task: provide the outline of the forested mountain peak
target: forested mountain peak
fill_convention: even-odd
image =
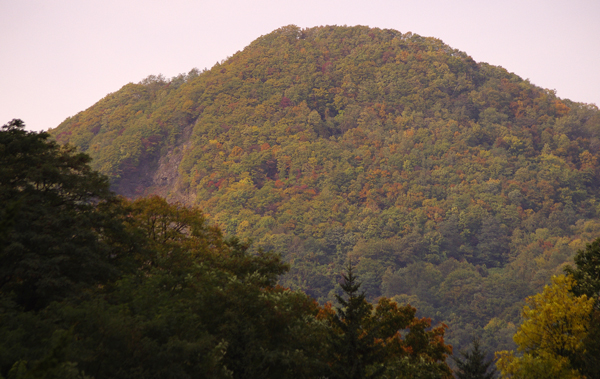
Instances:
[[[329,26],[304,29],[289,25],[257,39],[242,51],[202,72],[196,69],[172,79],[152,76],[137,84],[130,83],[50,131],[60,143],[72,143],[93,157],[92,166],[111,178],[114,191],[130,197],[156,193],[198,206],[228,234],[254,240],[255,246],[280,253],[292,267],[281,284],[304,290],[321,301],[334,299],[337,274],[349,257],[357,262],[357,272],[370,300],[385,295],[416,306],[422,314],[451,323],[450,342],[459,347],[475,333],[495,349],[510,344],[523,297],[539,291],[583,245],[600,234],[598,151],[600,147],[600,113],[596,107],[558,98],[553,91],[542,89],[501,68],[476,61],[438,40],[386,29]]]

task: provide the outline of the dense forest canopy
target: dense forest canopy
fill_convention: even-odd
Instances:
[[[374,305],[368,301],[355,272],[355,265],[350,258],[344,270],[334,308],[330,302],[322,306],[301,291],[292,291],[277,285],[278,277],[289,269],[279,255],[261,250],[251,253],[248,245],[235,238],[224,238],[218,227],[210,226],[200,210],[154,196],[129,201],[110,192],[108,179],[89,168],[89,156],[52,141],[48,133],[25,132],[23,122],[16,119],[0,128],[0,258],[3,263],[0,273],[0,379],[85,378],[317,378],[346,379],[403,378],[451,379],[453,373],[446,361],[453,348],[445,342],[447,324],[432,326],[431,319],[416,317],[416,309],[408,304],[402,305],[384,296]],[[496,351],[496,365],[503,378],[598,378],[600,355],[600,237],[574,256],[575,267],[565,266],[566,275],[552,276],[552,285],[527,299],[522,311],[523,321],[512,338],[520,351]],[[454,373],[459,378],[492,378],[496,374],[476,338],[470,352],[461,352]]]
[[[379,377],[414,378],[416,373],[427,373],[428,378],[451,379],[451,370],[445,361],[452,348],[444,342],[445,325],[432,328],[430,319],[416,317],[416,308],[381,298],[375,306],[367,302],[350,264],[343,282],[338,307],[322,306],[301,291],[291,291],[276,284],[279,276],[289,268],[277,253],[259,251],[251,255],[248,245],[235,238],[224,238],[219,228],[209,225],[200,210],[154,196],[128,201],[108,191],[108,179],[89,168],[89,157],[52,141],[47,133],[25,132],[22,120],[13,120],[0,129],[0,246],[0,378],[16,379],[157,378],[249,378],[372,378]]]
[[[516,332],[523,298],[540,291],[585,244],[600,235],[598,154],[600,147],[600,113],[595,106],[558,98],[553,91],[540,88],[499,67],[478,62],[438,40],[409,33],[365,27],[320,27],[304,29],[288,25],[256,40],[243,50],[202,73],[196,69],[168,80],[154,75],[137,84],[130,83],[83,112],[68,119],[51,132],[58,142],[72,144],[92,156],[91,166],[109,177],[115,192],[133,198],[155,193],[199,208],[228,235],[254,241],[253,248],[279,253],[291,267],[279,284],[308,293],[322,303],[336,300],[338,275],[349,257],[357,262],[356,271],[371,302],[383,295],[416,306],[420,313],[449,324],[448,341],[459,349],[478,336],[484,350],[513,349],[512,335]]]

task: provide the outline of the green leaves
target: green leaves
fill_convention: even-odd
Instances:
[[[234,238],[224,239],[219,229],[208,225],[199,209],[168,203],[160,197],[143,198],[130,202],[116,197],[109,191],[107,179],[88,168],[89,157],[49,140],[49,134],[24,132],[21,121],[15,120],[0,130],[0,200],[5,207],[1,208],[0,290],[0,374],[13,378],[60,377],[131,378],[164,377],[174,378],[205,377],[215,378],[310,377],[323,368],[321,339],[325,325],[315,320],[319,306],[304,294],[275,286],[278,277],[288,269],[277,254],[261,252],[250,254],[249,245]]]
[[[585,250],[579,250],[574,258],[577,267],[566,266],[565,271],[574,278],[575,281],[571,289],[575,296],[587,296],[593,303],[594,308],[589,315],[589,324],[587,328],[587,335],[582,342],[584,353],[576,357],[575,364],[580,371],[588,377],[597,377],[600,373],[600,283],[600,239],[597,239],[590,244],[587,244]]]
[[[0,130],[0,201],[3,205],[0,215],[0,237],[7,242],[0,245],[0,258],[3,263],[0,269],[0,296],[12,296],[18,304],[28,309],[41,309],[51,301],[61,299],[112,274],[110,248],[102,236],[102,230],[109,227],[105,215],[98,211],[98,203],[110,201],[115,197],[110,191],[107,179],[90,169],[88,155],[77,153],[73,147],[59,145],[49,139],[49,134],[26,132],[21,120],[14,120]]]
[[[352,379],[375,378],[381,376],[383,370],[378,370],[368,375],[368,367],[380,361],[381,346],[376,343],[373,329],[368,329],[366,324],[371,317],[372,305],[366,302],[364,293],[359,292],[360,284],[353,272],[352,265],[348,264],[347,270],[343,277],[341,287],[346,297],[336,296],[340,306],[331,317],[332,328],[332,340],[333,360],[331,369],[334,377]]]
[[[445,361],[452,348],[444,343],[445,324],[431,329],[431,321],[425,318],[419,319],[415,317],[416,309],[408,305],[400,306],[386,298],[380,298],[375,308],[365,300],[364,293],[359,292],[360,284],[353,272],[353,267],[348,263],[341,287],[345,296],[337,296],[340,306],[335,313],[329,313],[329,321],[331,325],[330,338],[330,360],[331,374],[333,378],[355,379],[385,377],[412,377],[451,378],[451,372]]]
[[[137,84],[128,84],[51,131],[61,143],[71,142],[93,156],[92,166],[111,177],[113,189],[132,198],[156,192],[201,208],[229,236],[254,241],[252,249],[278,252],[290,266],[290,273],[281,279],[283,285],[312,294],[321,302],[334,301],[335,276],[349,255],[356,259],[368,301],[383,295],[409,300],[427,315],[454,325],[447,337],[460,349],[477,333],[486,349],[502,344],[483,330],[494,317],[508,325],[517,322],[521,300],[541,289],[584,244],[598,236],[600,181],[598,166],[600,113],[595,107],[557,98],[555,92],[539,88],[500,67],[476,61],[436,39],[369,27],[320,27],[303,29],[291,25],[269,33],[211,69],[170,79],[151,77]],[[387,281],[419,263],[432,264],[443,279],[429,283],[428,277],[416,278],[415,285],[392,285]]]
[[[564,270],[573,277],[575,283],[572,289],[573,293],[580,295],[584,294],[591,298],[595,299],[595,305],[597,309],[600,308],[600,239],[597,239],[590,244],[587,244],[585,250],[578,251],[574,258],[576,269],[568,265]]]

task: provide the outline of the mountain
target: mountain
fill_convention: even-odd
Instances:
[[[500,67],[478,62],[438,40],[393,30],[331,26],[303,29],[288,25],[256,40],[243,50],[202,73],[196,69],[168,80],[160,76],[151,76],[137,84],[130,83],[50,131],[60,143],[74,144],[93,158],[92,167],[111,177],[113,189],[128,198],[157,193],[168,199],[198,206],[228,234],[254,240],[254,247],[281,253],[292,268],[281,284],[304,291],[321,301],[333,300],[340,271],[348,258],[354,261],[368,299],[384,295],[416,306],[422,314],[450,325],[450,342],[458,347],[467,345],[473,336],[479,336],[485,349],[510,348],[524,297],[539,291],[588,242],[600,235],[600,175],[598,161],[600,146],[600,113],[595,106],[558,98],[553,91],[542,89]]]

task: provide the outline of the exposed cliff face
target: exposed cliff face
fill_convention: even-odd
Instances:
[[[189,138],[194,125],[189,125],[184,129],[181,142],[170,148],[164,155],[149,157],[141,161],[135,168],[123,175],[117,183],[113,185],[113,190],[122,195],[129,198],[135,198],[155,194],[170,199],[170,200],[187,204],[195,204],[195,194],[187,190],[183,189],[178,185],[180,177],[179,172],[179,166],[183,158],[185,150],[190,148]]]
[[[475,329],[487,326],[506,332],[519,313],[519,300],[539,289],[577,249],[600,233],[600,174],[598,162],[600,143],[600,113],[596,107],[564,100],[498,67],[478,62],[435,39],[364,27],[322,27],[302,30],[290,25],[260,38],[227,60],[202,73],[195,70],[170,80],[152,76],[139,84],[129,84],[52,130],[58,141],[75,144],[94,158],[94,168],[110,176],[117,192],[130,197],[153,193],[200,207],[229,234],[254,240],[254,246],[279,251],[292,266],[282,284],[303,289],[320,300],[332,299],[337,273],[349,256],[354,259],[369,299],[384,295],[412,302],[427,314],[444,321],[452,317]]]

